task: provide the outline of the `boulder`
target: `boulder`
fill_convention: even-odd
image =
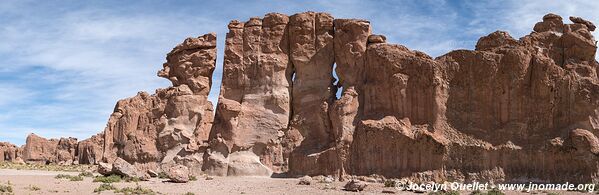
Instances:
[[[299,179],[298,185],[311,185],[312,181],[312,177],[308,176],[304,176],[300,178]]]
[[[97,168],[98,173],[102,175],[107,176],[114,174],[113,169],[113,165],[108,163],[99,162],[98,165],[98,170]]]
[[[190,178],[189,177],[190,173],[189,169],[185,166],[180,165],[176,165],[176,166],[171,167],[166,171],[167,175],[170,180],[171,181],[177,183],[185,183],[189,182]]]
[[[127,178],[137,178],[143,180],[148,180],[149,176],[146,172],[138,170],[137,168],[123,159],[119,158],[118,158],[113,162],[112,167],[112,173],[117,174]]]
[[[367,183],[357,180],[349,180],[344,186],[344,190],[348,191],[352,191],[356,192],[363,191],[368,185]]]

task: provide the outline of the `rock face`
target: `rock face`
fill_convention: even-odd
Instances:
[[[134,97],[125,99],[118,102],[104,132],[103,161],[108,163],[120,158],[142,170],[156,170],[166,163],[176,163],[186,165],[196,173],[201,171],[202,155],[205,149],[213,119],[213,104],[206,99],[210,90],[212,74],[215,67],[216,57],[216,34],[207,34],[196,38],[189,38],[174,48],[167,56],[163,69],[158,72],[158,76],[166,78],[172,82],[173,86],[166,89],[157,89],[155,94],[151,95],[141,91]]]
[[[34,134],[30,134],[26,139],[26,143],[23,147],[22,151],[23,155],[22,159],[26,162],[47,164],[52,163],[69,165],[77,162],[77,149],[78,143],[76,138],[69,138],[51,139],[49,140],[38,136]]]
[[[79,143],[77,149],[78,147],[78,160],[79,164],[96,164],[100,162],[101,162],[102,158],[104,142],[104,134],[100,133],[80,142]]]
[[[592,22],[572,16],[572,24],[564,24],[560,16],[548,14],[534,28],[534,32],[516,41],[508,33],[499,31],[481,38],[474,51],[462,50],[454,51],[435,59],[419,51],[413,51],[401,45],[388,44],[384,35],[371,35],[370,22],[356,19],[334,19],[326,13],[305,12],[288,17],[280,14],[268,14],[263,18],[253,18],[244,23],[230,22],[226,41],[223,83],[215,120],[210,136],[211,144],[205,156],[204,169],[211,175],[269,175],[270,171],[301,175],[364,175],[377,174],[389,177],[406,177],[418,180],[480,180],[509,181],[525,178],[555,181],[567,180],[586,181],[596,180],[597,145],[599,86],[595,56],[596,46],[590,31],[595,30]],[[340,99],[333,96],[338,88],[343,91]],[[333,78],[334,70],[339,78],[337,84]],[[560,177],[557,172],[569,177]]]
[[[208,173],[216,175],[271,175],[273,171],[285,171],[286,163],[282,156],[283,150],[281,143],[281,139],[288,127],[291,110],[291,104],[292,66],[289,60],[289,43],[287,27],[290,17],[280,14],[268,14],[263,18],[252,18],[244,23],[233,21],[229,24],[229,32],[226,38],[225,55],[221,91],[213,128],[210,134],[211,144],[210,151],[206,153],[204,168]]]
[[[19,152],[19,148],[16,146],[7,142],[0,142],[0,162],[16,162],[21,158]]]
[[[273,13],[244,22],[231,21],[226,38],[221,90],[214,118],[212,103],[207,100],[216,59],[216,34],[208,34],[195,38],[188,38],[169,53],[159,76],[169,79],[173,86],[166,89],[157,89],[153,95],[143,92],[118,102],[103,133],[78,143],[73,137],[47,140],[32,134],[22,149],[0,142],[0,161],[13,161],[21,156],[25,161],[48,163],[79,163],[100,164],[101,172],[146,177],[146,172],[172,172],[174,181],[185,182],[185,177],[203,172],[211,175],[234,176],[286,174],[291,177],[302,176],[330,175],[341,180],[350,175],[377,175],[389,178],[404,178],[414,182],[433,181],[482,181],[507,182],[530,181],[583,183],[599,182],[599,77],[599,64],[595,59],[597,47],[591,32],[596,28],[593,23],[578,17],[569,17],[573,24],[564,24],[562,16],[547,14],[534,27],[532,33],[516,40],[506,32],[497,31],[479,39],[474,50],[457,50],[436,58],[400,45],[387,43],[385,35],[372,35],[369,21],[354,19],[335,19],[327,13],[306,12],[289,16]],[[360,183],[350,181],[347,190],[360,190]]]

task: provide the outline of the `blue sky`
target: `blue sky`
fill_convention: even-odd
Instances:
[[[579,16],[599,23],[599,1],[550,1],[542,0],[520,1],[448,1],[440,0],[388,1],[363,1],[345,0],[323,1],[143,1],[51,1],[1,0],[0,7],[0,141],[9,141],[19,145],[23,144],[26,136],[31,132],[47,137],[71,136],[84,139],[103,130],[117,100],[135,95],[139,91],[153,92],[157,88],[164,88],[170,84],[167,80],[156,76],[168,52],[185,38],[211,32],[218,33],[219,53],[210,100],[216,102],[222,71],[222,54],[227,23],[232,19],[244,20],[270,12],[290,14],[311,10],[329,12],[337,18],[360,18],[370,20],[375,34],[385,34],[390,42],[405,45],[412,49],[423,51],[434,57],[455,49],[473,49],[477,39],[498,29],[506,31],[517,38],[529,33],[536,22],[549,11],[566,17],[572,15]]]

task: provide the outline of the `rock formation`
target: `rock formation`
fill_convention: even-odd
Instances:
[[[273,171],[285,171],[286,163],[282,155],[283,151],[281,140],[289,125],[289,119],[291,111],[291,94],[292,66],[289,59],[289,43],[287,27],[289,17],[282,14],[268,14],[263,18],[252,18],[244,23],[233,21],[229,24],[229,32],[226,38],[225,52],[221,92],[215,118],[215,123],[210,134],[211,144],[210,151],[206,153],[204,168],[208,173],[216,175],[271,175]]]
[[[77,156],[77,147],[78,143],[76,138],[69,138],[51,139],[49,140],[31,133],[27,138],[25,144],[22,149],[22,157],[25,162],[32,163],[38,163],[45,164],[52,163],[69,165],[74,163],[78,163]]]
[[[6,142],[0,142],[0,162],[17,162],[22,159],[20,158],[19,149],[18,147],[10,143]]]
[[[158,72],[158,76],[166,78],[172,82],[173,86],[166,89],[158,89],[153,96],[141,91],[134,97],[125,99],[118,102],[104,132],[103,161],[111,163],[120,158],[133,165],[139,170],[159,170],[163,165],[182,164],[187,166],[196,173],[200,171],[202,163],[202,155],[205,149],[213,119],[213,105],[207,99],[211,84],[212,73],[215,67],[216,57],[216,34],[208,34],[195,38],[189,38],[174,48],[167,56],[163,69]]]
[[[214,118],[212,103],[207,100],[216,59],[216,34],[208,34],[195,38],[188,38],[169,53],[159,76],[169,79],[173,86],[166,89],[157,89],[153,95],[143,92],[118,102],[103,133],[78,143],[72,139],[47,140],[31,134],[22,150],[23,160],[56,163],[99,163],[101,172],[108,173],[122,168],[146,178],[145,172],[171,171],[177,178],[202,173],[224,176],[271,175],[302,176],[330,175],[341,180],[350,175],[377,175],[389,178],[406,178],[415,182],[428,181],[481,181],[504,182],[531,181],[585,183],[599,181],[599,77],[599,64],[595,59],[597,47],[591,32],[597,27],[591,22],[578,17],[569,17],[573,24],[564,24],[562,17],[554,14],[546,14],[530,34],[516,40],[506,32],[497,31],[479,39],[474,50],[456,50],[436,58],[401,45],[386,43],[385,35],[373,35],[368,21],[356,19],[335,19],[327,13],[306,12],[290,16],[276,13],[267,14],[262,18],[251,18],[246,22],[230,21],[225,41],[222,84]],[[1,160],[18,159],[20,151],[11,145],[0,143]],[[342,96],[335,97],[339,89]]]
[[[102,160],[103,149],[104,143],[104,136],[102,133],[95,135],[78,143],[77,151],[78,157],[78,163],[81,164],[96,164]]]
[[[419,51],[413,51],[401,45],[387,44],[383,35],[371,35],[370,22],[356,19],[333,19],[329,14],[306,12],[288,17],[280,14],[267,14],[263,19],[253,18],[246,23],[230,22],[226,41],[223,83],[215,120],[211,133],[211,146],[205,156],[204,169],[212,175],[260,175],[286,171],[292,175],[358,175],[378,174],[388,177],[407,177],[417,180],[490,180],[498,182],[527,178],[548,181],[593,181],[598,171],[596,163],[599,97],[595,41],[590,33],[595,27],[591,22],[575,17],[570,18],[574,24],[564,24],[560,16],[548,14],[534,28],[534,32],[517,41],[504,32],[498,31],[480,39],[474,51],[462,50],[454,51],[435,59]],[[335,62],[339,82],[334,84],[332,67]],[[338,87],[343,90],[340,99],[333,97]]]

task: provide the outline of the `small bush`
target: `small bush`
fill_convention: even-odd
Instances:
[[[11,185],[9,183],[8,185],[0,184],[0,193],[12,193],[13,191],[13,189]]]
[[[71,181],[83,181],[83,177],[79,176],[72,176],[72,177],[68,179]]]
[[[485,193],[484,193],[479,190],[476,190],[472,192],[471,191],[470,195],[485,195]]]
[[[504,195],[506,194],[502,192],[495,188],[494,188],[489,191],[485,193],[484,193],[479,190],[474,191],[469,194],[471,195]]]
[[[63,174],[59,174],[54,177],[57,179],[67,179],[71,177],[70,175]]]
[[[189,192],[188,192],[183,195],[195,195],[195,193]]]
[[[79,175],[79,176],[84,177],[93,177],[94,176],[93,173],[89,172],[81,172]]]
[[[115,193],[122,193],[126,195],[152,195],[156,194],[153,190],[145,188],[140,187],[142,186],[137,185],[135,188],[127,187],[123,188],[119,190],[115,190]]]
[[[37,186],[33,185],[29,185],[26,189],[28,189],[30,191],[37,191],[41,190],[41,188]]]
[[[193,176],[189,176],[189,180],[192,181],[197,181],[197,178],[196,177],[192,175]]]
[[[111,175],[109,176],[98,176],[94,178],[93,182],[110,183],[117,183],[121,181],[121,176],[117,175]]]
[[[461,194],[457,191],[447,191],[445,192],[439,191],[435,192],[430,192],[429,195],[459,195]]]
[[[54,177],[57,179],[67,179],[71,181],[83,181],[83,177],[78,175],[78,176],[69,175],[63,174],[58,174],[58,175]]]
[[[504,195],[506,194],[502,192],[495,188],[491,190],[486,193],[488,195]]]
[[[394,180],[385,180],[384,185],[386,187],[395,187],[396,185],[396,181]]]
[[[101,184],[98,188],[94,189],[94,192],[97,193],[104,191],[108,191],[117,190],[117,188],[112,185],[108,183],[105,183]]]
[[[136,182],[136,183],[140,181],[141,181],[141,179],[137,177],[127,177],[123,179],[127,182]]]
[[[163,179],[168,179],[168,175],[164,172],[160,172],[159,174],[158,172],[158,178]]]

